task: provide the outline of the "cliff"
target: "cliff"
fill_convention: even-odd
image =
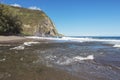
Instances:
[[[33,10],[25,8],[17,7],[10,6],[8,5],[3,5],[7,7],[12,11],[14,11],[14,14],[18,16],[22,24],[22,27],[21,25],[23,32],[22,30],[22,34],[26,35],[30,35],[45,36],[57,36],[59,35],[55,27],[55,26],[51,20],[43,11],[39,10]]]

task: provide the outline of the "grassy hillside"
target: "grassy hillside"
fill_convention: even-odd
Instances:
[[[3,5],[7,7],[8,7],[11,12],[12,10],[13,15],[17,16],[15,15],[17,15],[22,23],[22,29],[23,29],[22,33],[26,35],[31,35],[46,36],[57,36],[58,34],[58,33],[54,25],[50,19],[43,11],[37,10],[32,10],[24,8],[10,6],[8,5]]]

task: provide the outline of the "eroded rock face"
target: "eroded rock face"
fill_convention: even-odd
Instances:
[[[36,30],[34,31],[35,35],[40,36],[57,36],[58,34],[57,30],[56,30],[54,25],[50,19],[46,16],[42,22],[38,23],[37,27],[36,25]]]
[[[26,35],[30,35],[45,36],[58,36],[59,35],[52,21],[51,20],[43,11],[39,10],[34,10],[23,8],[10,6],[6,5],[12,10],[14,10],[14,12],[20,19],[22,23],[23,32],[22,33]]]
[[[29,24],[26,24],[23,22],[24,23],[23,28],[24,28],[23,31],[24,33],[30,35],[43,36],[58,36],[58,33],[53,23],[50,19],[49,17],[44,14],[44,19],[43,17],[40,21],[36,22],[37,23],[33,25]]]

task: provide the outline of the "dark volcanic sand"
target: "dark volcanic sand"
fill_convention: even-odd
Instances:
[[[42,63],[41,62],[39,58],[39,54],[34,50],[34,48],[33,49],[29,47],[26,47],[25,50],[10,50],[10,48],[21,45],[20,43],[23,43],[19,41],[17,42],[12,41],[12,42],[6,41],[8,42],[0,42],[3,44],[0,44],[0,80],[81,80],[77,78],[78,77],[73,76],[70,74],[62,70],[57,69],[52,67],[49,67]],[[45,49],[45,46],[42,47]],[[35,48],[40,49],[36,47],[35,47]]]

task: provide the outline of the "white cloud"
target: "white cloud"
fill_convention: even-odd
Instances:
[[[29,6],[29,9],[34,10],[41,10],[41,9],[35,6],[31,6],[30,8]]]
[[[16,4],[11,4],[11,6],[17,7],[21,7],[21,5],[14,3]]]

